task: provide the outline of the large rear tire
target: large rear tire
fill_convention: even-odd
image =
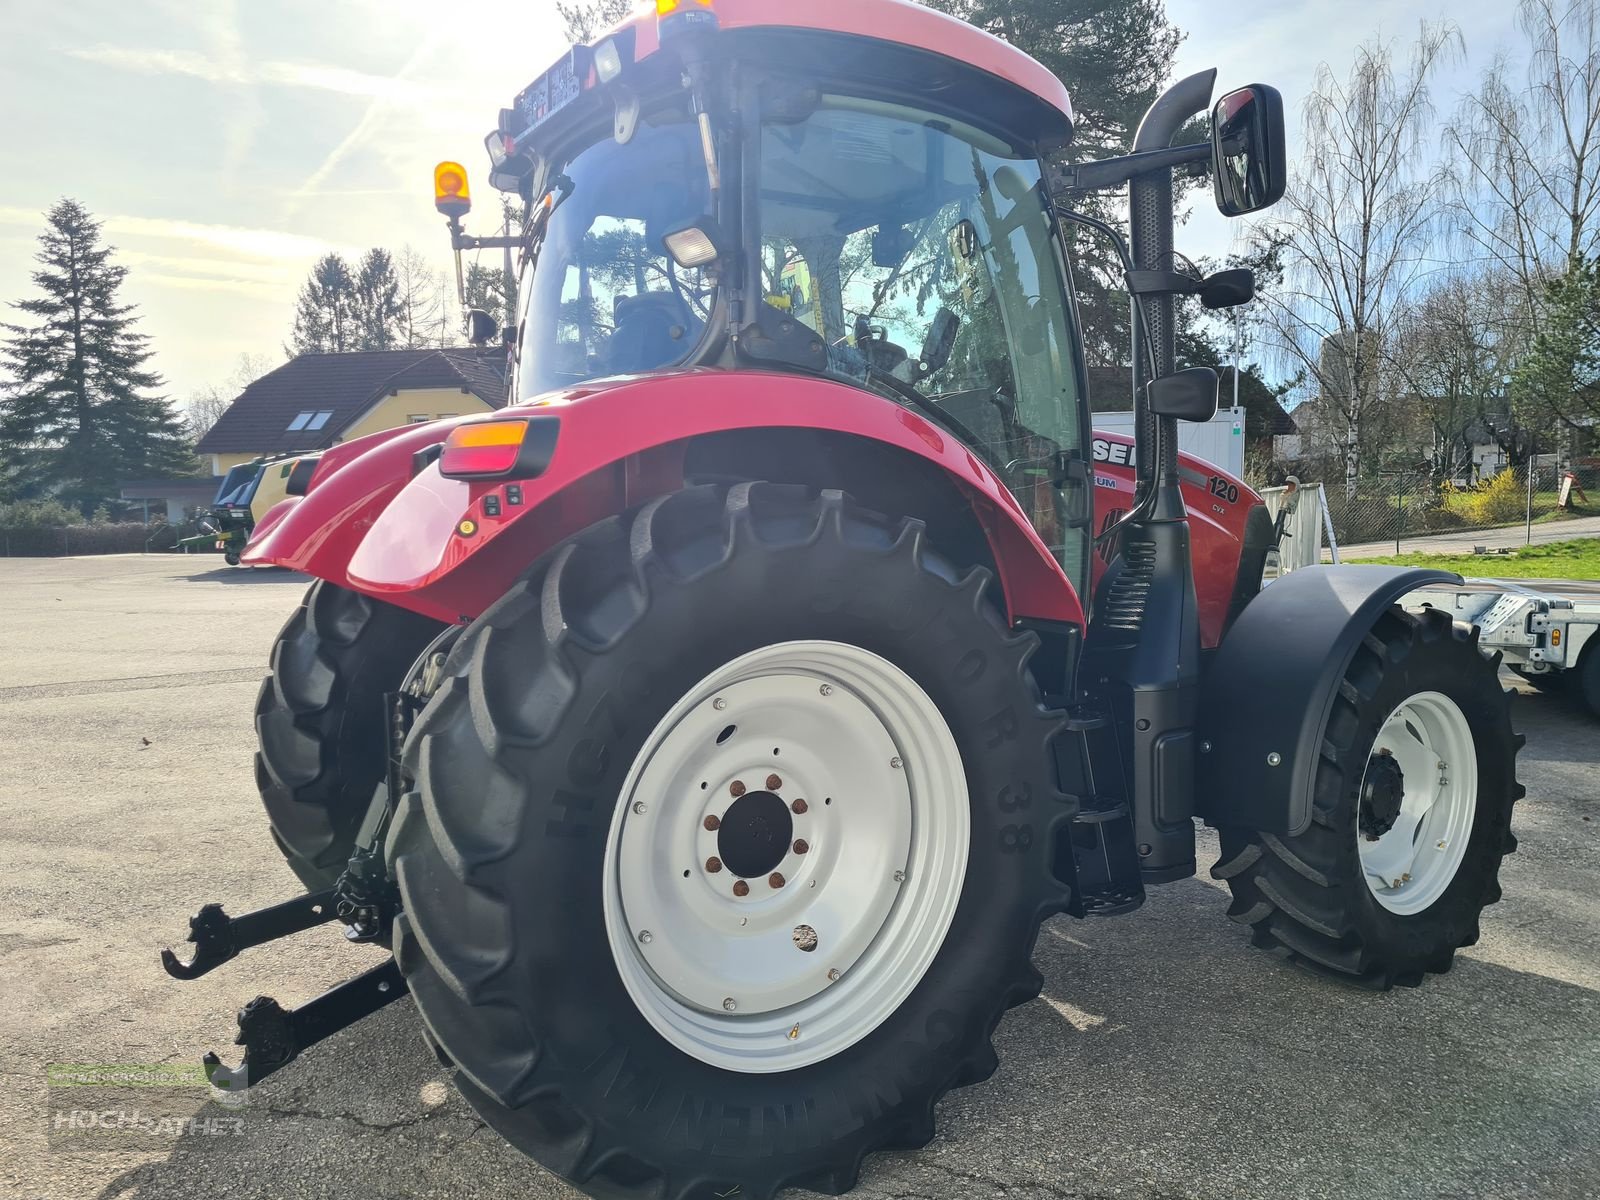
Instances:
[[[356,831],[387,769],[383,694],[399,689],[416,658],[445,627],[431,619],[321,580],[314,584],[280,633],[271,651],[271,670],[259,690],[255,718],[259,749],[255,759],[256,782],[277,844],[291,868],[310,891],[332,886],[349,860]]]
[[[1515,779],[1515,758],[1524,740],[1511,729],[1510,696],[1497,681],[1498,658],[1479,653],[1477,631],[1434,609],[1415,617],[1396,607],[1384,614],[1356,652],[1325,725],[1309,829],[1292,838],[1233,827],[1220,828],[1221,856],[1211,875],[1227,881],[1234,898],[1229,917],[1252,928],[1256,944],[1322,973],[1373,988],[1420,984],[1425,974],[1449,971],[1455,951],[1478,941],[1480,912],[1501,897],[1497,874],[1503,857],[1517,847],[1510,828],[1513,803],[1525,793]]]
[[[851,1189],[867,1152],[923,1146],[933,1134],[933,1105],[948,1089],[988,1078],[997,1064],[990,1036],[1005,1009],[1035,996],[1043,983],[1029,958],[1041,919],[1066,907],[1070,889],[1051,872],[1054,832],[1074,811],[1056,786],[1050,744],[1062,717],[1044,708],[1027,664],[1038,639],[1009,631],[990,597],[986,570],[958,574],[925,543],[920,522],[886,522],[833,493],[751,484],[687,490],[591,530],[552,552],[465,633],[406,750],[417,790],[403,799],[387,846],[405,909],[396,926],[396,952],[431,1037],[455,1065],[463,1094],[513,1145],[594,1195],[688,1200],[733,1194],[763,1199],[790,1185],[838,1194]]]

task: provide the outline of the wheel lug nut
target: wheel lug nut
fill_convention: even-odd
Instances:
[[[833,695],[833,687],[828,684],[822,684],[819,689],[820,696],[827,697]]]
[[[703,826],[705,830],[714,832],[720,828],[721,820],[715,814],[705,816],[703,822]]]
[[[782,781],[780,777],[775,774],[769,774],[766,780],[766,789],[769,791],[778,791],[782,786]]]
[[[732,997],[723,999],[722,1006],[726,1011],[732,1012],[737,1010],[737,1006],[736,1002]]]
[[[639,942],[643,944],[649,944],[653,939],[653,934],[648,930],[639,931],[638,938]]]
[[[901,758],[897,756],[891,758],[890,763],[891,768],[896,769],[901,769],[903,765]]]
[[[727,705],[726,700],[720,697],[713,699],[713,708],[718,711],[726,710]]]
[[[632,810],[636,815],[642,815],[647,812],[647,805],[642,801],[633,803]]]
[[[748,895],[750,890],[749,885],[745,880],[741,879],[734,883],[732,890],[736,897],[742,898]]]
[[[784,877],[781,873],[775,872],[768,877],[769,886],[776,890],[785,886],[786,881]]]
[[[715,874],[720,872],[723,868],[723,864],[719,858],[714,856],[707,859],[705,865],[705,870],[709,873]]]
[[[794,853],[802,855],[807,853],[810,847],[807,841],[803,839],[797,839],[793,844],[793,849]]]
[[[808,810],[808,806],[807,801],[802,798],[794,800],[790,806],[793,813],[797,815],[804,815]]]
[[[742,781],[735,780],[731,784],[729,789],[732,796],[736,798],[743,796],[746,792],[746,788]]]

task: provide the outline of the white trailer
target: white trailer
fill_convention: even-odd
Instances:
[[[1460,585],[1441,584],[1410,594],[1403,605],[1413,611],[1433,606],[1480,627],[1480,646],[1486,653],[1501,652],[1514,671],[1538,685],[1567,681],[1578,689],[1596,715],[1600,717],[1600,582],[1545,580],[1472,580]]]
[[[1238,478],[1243,478],[1245,462],[1245,410],[1240,407],[1221,409],[1211,421],[1202,423],[1179,423],[1179,450],[1215,465]],[[1095,412],[1092,416],[1092,428],[1099,432],[1134,436],[1134,415],[1131,411]]]

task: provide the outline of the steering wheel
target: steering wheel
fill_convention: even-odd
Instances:
[[[687,285],[679,278],[675,262],[669,255],[666,260],[666,269],[668,282],[674,294],[688,311],[704,322],[709,321],[712,296],[714,292],[714,287],[706,283],[696,286]],[[699,277],[703,282],[705,274],[701,273]]]

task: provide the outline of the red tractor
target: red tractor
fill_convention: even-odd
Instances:
[[[995,1025],[1043,985],[1029,958],[1042,920],[1131,911],[1151,887],[1196,873],[1196,818],[1218,827],[1233,917],[1288,960],[1370,987],[1417,983],[1474,941],[1511,836],[1517,746],[1506,698],[1472,628],[1395,604],[1439,572],[1337,567],[1297,571],[1263,588],[1276,533],[1245,483],[1177,452],[1176,424],[1216,412],[1216,374],[1174,370],[1174,298],[1225,307],[1251,298],[1249,275],[1175,269],[1172,170],[1210,164],[1221,211],[1236,216],[1274,204],[1285,184],[1282,100],[1259,84],[1222,98],[1207,143],[1172,146],[1179,129],[1210,106],[1214,71],[1182,80],[1153,106],[1128,157],[1061,167],[1075,115],[1060,81],[1006,43],[906,0],[660,0],[592,45],[576,47],[505,109],[489,142],[493,184],[522,198],[520,316],[509,340],[514,400],[503,412],[372,435],[327,451],[310,480],[262,519],[244,556],[319,579],[280,635],[256,709],[258,782],[277,842],[310,893],[235,919],[213,904],[192,921],[193,960],[166,965],[190,978],[261,942],[329,921],[394,958],[292,1012],[263,997],[240,1012],[241,1069],[208,1059],[219,1086],[257,1081],[333,1030],[409,992],[428,1040],[483,1118],[525,1153],[595,1196],[768,1197],[788,1186],[848,1192],[868,1152],[924,1146],[940,1096],[993,1074]],[[1132,247],[1112,231],[1135,300],[1136,438],[1093,435],[1064,223],[1097,224],[1074,198],[1129,187]],[[458,249],[499,244],[465,235],[466,173],[447,167],[437,178]]]

